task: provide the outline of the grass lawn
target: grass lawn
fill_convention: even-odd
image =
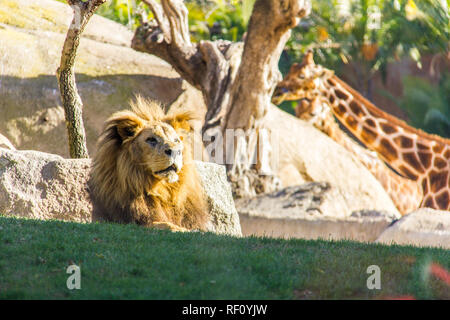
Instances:
[[[219,236],[209,233],[176,233],[147,229],[132,225],[98,224],[81,224],[56,221],[45,221],[0,217],[0,299],[324,299],[373,299],[411,295],[417,298],[450,299],[450,290],[446,284],[427,272],[430,263],[434,262],[449,270],[450,266],[450,250],[367,244],[345,241],[308,241],[296,239],[288,240],[255,237],[241,238]],[[69,290],[66,286],[67,277],[66,269],[71,263],[81,267],[81,290]],[[381,290],[368,290],[366,284],[369,275],[366,271],[369,265],[378,265],[381,270]]]

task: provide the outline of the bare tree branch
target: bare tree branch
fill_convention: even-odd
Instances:
[[[168,21],[166,17],[163,12],[161,5],[156,2],[157,1],[151,0],[141,0],[146,4],[147,4],[153,13],[157,22],[157,23],[163,34],[165,39],[171,40],[170,26]],[[170,40],[169,43],[171,42]]]
[[[63,47],[61,57],[60,66],[57,71],[57,78],[61,97],[64,109],[69,139],[70,156],[73,158],[89,158],[86,144],[86,136],[82,116],[82,111],[83,105],[77,90],[74,67],[77,51],[82,33],[87,23],[98,7],[107,0],[93,0],[85,2],[78,0],[68,0],[69,5],[71,5],[74,11],[74,17],[69,28]]]
[[[165,13],[169,20],[172,40],[176,46],[185,46],[191,43],[188,22],[188,11],[184,5],[182,0],[175,0],[171,1],[162,1],[162,5]]]

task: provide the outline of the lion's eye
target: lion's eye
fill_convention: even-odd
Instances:
[[[153,137],[149,138],[147,138],[146,142],[152,146],[152,147],[156,146],[157,143],[157,139]]]

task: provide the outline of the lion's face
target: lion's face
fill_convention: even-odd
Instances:
[[[146,124],[145,126],[134,139],[132,147],[137,148],[138,157],[137,161],[147,168],[154,176],[160,179],[167,179],[169,183],[175,182],[179,179],[178,174],[182,168],[183,164],[183,147],[182,137],[179,136],[173,127],[166,123],[158,121],[154,121]]]
[[[130,111],[119,111],[112,115],[106,122],[105,128],[99,140],[99,150],[95,163],[102,163],[105,173],[111,177],[115,174],[120,173],[120,179],[127,182],[122,185],[137,185],[134,180],[142,178],[142,182],[152,183],[154,178],[172,183],[180,180],[180,172],[183,168],[183,154],[186,161],[190,159],[189,145],[183,146],[183,137],[188,135],[193,130],[189,122],[192,118],[191,113],[182,110],[166,114],[159,105],[143,100],[139,98]]]

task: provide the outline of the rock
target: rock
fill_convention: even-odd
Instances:
[[[55,74],[60,60],[60,56],[67,29],[72,18],[72,10],[68,5],[52,0],[0,0],[0,111],[1,117],[0,132],[8,138],[16,148],[24,150],[32,149],[68,157],[67,136],[63,111]],[[177,101],[188,107],[204,110],[205,106],[199,92],[180,78],[173,68],[159,58],[132,50],[129,46],[133,35],[131,31],[119,24],[98,16],[93,16],[84,33],[79,48],[75,67],[78,88],[84,104],[83,115],[87,138],[87,146],[91,155],[95,153],[96,141],[106,119],[114,112],[126,108],[129,100],[136,94],[156,100],[168,106]]]
[[[238,214],[235,207],[230,184],[228,182],[225,167],[223,166],[211,163],[196,161],[197,170],[203,182],[210,210],[211,220],[211,225],[209,230],[213,232],[234,235],[242,235],[241,228]]]
[[[375,242],[387,244],[394,244],[433,247],[439,247],[447,249],[450,249],[450,211],[441,211],[428,208],[422,208],[405,216],[388,228],[379,236]]]
[[[242,232],[244,236],[254,235],[286,238],[321,239],[345,239],[363,241],[374,241],[392,221],[400,216],[394,213],[372,210],[364,210],[351,212],[344,197],[337,188],[327,183],[310,182],[299,186],[292,186],[273,193],[261,195],[250,199],[236,199],[235,203],[240,217]]]
[[[8,139],[4,136],[0,134],[0,148],[3,148],[11,150],[15,150],[15,148]]]
[[[65,159],[57,155],[33,151],[13,151],[0,148],[0,213],[7,216],[15,216],[45,220],[54,219],[86,223],[92,221],[92,205],[87,188],[91,159]],[[225,171],[223,167],[215,164],[196,161],[197,168],[204,184],[208,202],[210,206],[211,218],[209,231],[236,236],[241,236],[239,218],[234,205],[229,184],[227,183]]]
[[[33,151],[11,151],[4,149],[0,149],[0,213],[7,216],[11,215],[44,220],[53,219],[81,222],[91,222],[92,206],[89,200],[86,182],[89,174],[90,160],[66,159],[56,155]]]

